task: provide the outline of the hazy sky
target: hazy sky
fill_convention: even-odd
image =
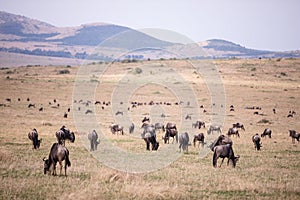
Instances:
[[[22,15],[49,23],[56,26],[76,26],[87,23],[98,22],[112,23],[137,29],[146,28],[159,28],[171,30],[177,32],[186,36],[197,42],[209,39],[223,39],[231,41],[250,48],[266,50],[293,50],[300,49],[300,0],[184,0],[149,0],[83,0],[50,0],[0,0],[0,10],[16,14]]]

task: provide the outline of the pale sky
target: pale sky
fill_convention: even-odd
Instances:
[[[78,26],[82,24],[98,22],[110,23],[125,26],[136,29],[151,28],[167,29],[184,35],[196,42],[212,39],[225,39],[249,48],[265,50],[300,50],[300,0],[184,0],[108,0],[77,0],[0,0],[0,10],[40,20],[59,27],[72,26]]]

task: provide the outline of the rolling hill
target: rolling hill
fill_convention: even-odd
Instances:
[[[153,48],[168,47],[175,44],[157,39],[146,34],[127,27],[111,24],[100,23],[86,24],[75,27],[56,27],[50,24],[22,16],[0,11],[0,53],[4,53],[25,54],[35,56],[55,57],[73,59],[89,59],[87,58],[110,60],[112,55],[110,51],[102,53],[100,57],[95,56],[94,51],[96,46],[101,44],[110,48],[125,49],[129,51],[136,49],[148,47]],[[198,43],[205,53],[206,51],[206,56],[197,57],[198,59],[209,58],[231,58],[235,57],[239,58],[278,57],[300,57],[300,51],[286,52],[277,52],[249,49],[238,44],[224,40],[217,39],[213,39]],[[5,65],[4,61],[1,61],[1,66]],[[114,37],[117,35],[122,35],[122,37]]]

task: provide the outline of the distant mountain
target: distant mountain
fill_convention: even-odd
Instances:
[[[22,16],[0,11],[0,52],[13,53],[53,57],[86,59],[87,58],[110,60],[113,58],[112,51],[103,52],[99,55],[95,54],[94,49],[100,44],[105,47],[124,49],[128,51],[147,47],[152,48],[169,47],[175,44],[169,42],[163,41],[150,36],[130,28],[118,25],[101,23],[87,24],[75,27],[56,27],[50,24]],[[208,58],[219,58],[246,57],[250,58],[255,57],[300,57],[299,51],[287,52],[275,52],[249,49],[240,45],[224,40],[215,39],[198,43],[208,55],[197,58],[199,59]],[[151,57],[151,51],[147,51],[147,56]],[[145,59],[145,57],[132,55],[134,57]]]
[[[0,37],[1,41],[43,42],[48,42],[57,43],[62,45],[75,46],[96,46],[112,36],[119,34],[123,32],[127,32],[131,35],[122,41],[118,37],[118,42],[124,46],[121,47],[130,49],[139,47],[138,43],[144,41],[151,46],[160,46],[171,45],[171,43],[159,40],[149,36],[145,34],[134,30],[127,27],[110,24],[87,24],[76,27],[71,27],[61,28],[53,26],[49,24],[18,15],[16,15],[4,12],[0,12],[0,33],[2,37]],[[127,39],[131,37],[133,41],[124,41]]]
[[[211,39],[213,40],[208,40],[204,42],[199,43],[200,46],[208,53],[208,57],[215,58],[231,58],[235,57],[240,58],[257,58],[262,57],[260,58],[281,57],[300,57],[299,51],[279,52],[260,50],[251,49],[247,48],[235,43],[224,40],[218,39]]]

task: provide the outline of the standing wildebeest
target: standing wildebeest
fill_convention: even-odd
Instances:
[[[193,126],[191,127],[201,129],[202,125],[205,129],[205,122],[201,121],[197,121],[191,125]]]
[[[41,138],[39,141],[38,137],[38,133],[36,129],[35,128],[30,132],[28,134],[28,138],[32,141],[33,145],[34,150],[35,149],[38,149],[40,146],[40,144],[42,140]]]
[[[108,127],[110,128],[112,133],[115,134],[117,132],[118,134],[120,131],[123,136],[124,134],[123,127],[117,124],[112,124]]]
[[[214,147],[219,146],[217,145],[221,145],[230,144],[232,147],[233,143],[232,140],[228,137],[227,137],[224,135],[220,135],[210,146],[209,144],[209,148],[213,151],[214,151]]]
[[[144,140],[146,143],[146,150],[150,150],[150,143],[152,146],[152,150],[157,150],[159,146],[159,142],[156,141],[156,137],[155,128],[154,126],[146,123],[145,122],[142,126],[143,129],[144,127],[144,130],[142,134],[141,135]]]
[[[59,144],[63,144],[65,147],[65,140],[70,140],[73,144],[75,140],[75,136],[74,132],[70,132],[70,130],[63,125],[60,130],[56,132],[56,137],[58,141]]]
[[[233,128],[240,128],[245,131],[244,125],[238,122],[234,124],[233,123]]]
[[[208,130],[207,133],[209,134],[215,132],[213,131],[217,131],[220,135],[221,133],[221,128],[222,127],[218,126],[211,125]]]
[[[135,125],[133,124],[135,123],[131,123],[129,127],[129,132],[130,134],[134,132]]]
[[[97,150],[97,147],[99,143],[98,140],[98,135],[96,131],[94,130],[88,134],[88,138],[90,141],[91,148],[90,151],[94,151]]]
[[[229,158],[228,159],[227,165],[229,165],[229,161],[232,160],[233,166],[234,168],[236,165],[237,160],[238,162],[239,156],[235,157],[232,147],[232,145],[228,144],[225,145],[219,145],[215,147],[214,147],[213,164],[214,167],[217,167],[217,161],[219,157],[222,158],[223,158],[221,163],[219,167],[221,167],[222,164],[225,158]]]
[[[60,174],[61,176],[62,168],[62,161],[65,160],[65,176],[67,175],[66,170],[67,170],[67,166],[70,167],[71,165],[69,158],[69,152],[67,148],[60,144],[56,143],[54,143],[51,148],[48,159],[43,158],[44,164],[44,174],[51,170],[50,169],[51,165],[53,165],[53,170],[52,175],[56,175],[56,166],[57,162],[59,162],[60,168]]]
[[[268,128],[267,127],[261,135],[261,137],[263,137],[268,135],[270,139],[271,137],[272,132],[271,129]]]
[[[292,143],[295,143],[295,139],[299,142],[300,137],[300,133],[298,133],[294,130],[289,130],[290,136],[291,138],[292,136]]]
[[[164,137],[163,138],[166,145],[167,141],[169,144],[169,140],[171,136],[173,138],[172,143],[173,145],[174,141],[174,136],[176,140],[176,143],[178,143],[178,133],[177,129],[166,129],[166,132]]]
[[[196,146],[196,142],[199,141],[198,147],[199,147],[201,142],[203,148],[204,144],[204,138],[205,138],[203,133],[199,133],[198,135],[194,135],[194,137],[193,141],[194,147]]]
[[[258,133],[256,133],[252,138],[253,144],[254,142],[255,148],[256,150],[260,150],[261,146],[260,139],[261,141],[261,139]]]
[[[228,133],[227,132],[228,136],[234,135],[238,135],[236,136],[240,137],[239,134],[239,132],[237,128],[229,128]]]
[[[180,153],[182,148],[183,152],[184,151],[188,152],[189,138],[189,136],[187,132],[186,132],[182,134],[180,134],[179,139],[179,145],[180,143],[179,147]]]

